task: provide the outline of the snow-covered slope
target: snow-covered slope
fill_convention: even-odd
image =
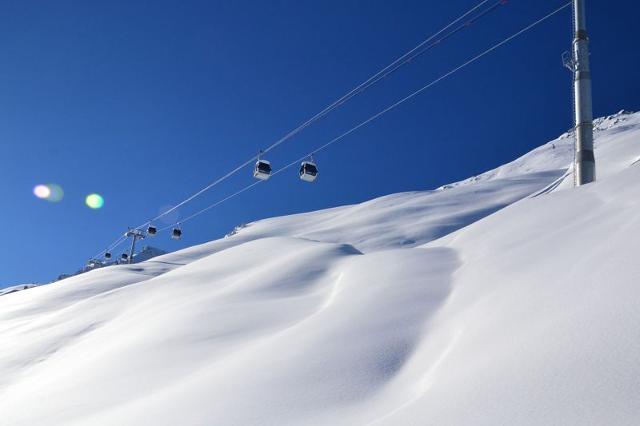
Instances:
[[[136,264],[107,267],[0,299],[0,417],[2,425],[305,425],[440,425],[555,424],[631,425],[640,422],[640,289],[639,239],[640,149],[640,114],[620,114],[599,121],[596,146],[599,182],[572,191],[570,185],[571,137],[561,137],[504,166],[474,178],[431,191],[395,194],[358,205],[254,222],[229,237]]]
[[[414,247],[436,239],[465,226],[523,198],[542,192],[573,187],[572,167],[574,138],[571,131],[511,162],[477,176],[441,187],[436,190],[394,194],[359,204],[314,212],[263,220],[249,225],[237,232],[247,238],[256,238],[285,235],[328,242],[339,242],[352,244],[364,252],[403,247]],[[596,151],[599,177],[605,177],[624,169],[633,161],[639,158],[637,125],[640,121],[640,114],[632,114],[622,111],[617,114],[595,120]]]

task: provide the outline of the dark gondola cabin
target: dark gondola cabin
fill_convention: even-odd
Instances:
[[[182,233],[181,229],[177,228],[174,228],[172,231],[171,238],[176,240],[181,238]]]

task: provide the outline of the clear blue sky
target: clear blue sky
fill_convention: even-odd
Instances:
[[[0,193],[3,242],[0,246],[0,286],[29,282],[47,282],[61,273],[74,271],[127,228],[153,217],[163,205],[175,204],[269,144],[478,2],[473,0],[437,1],[131,1],[59,1],[4,1],[0,6]],[[299,182],[293,170],[253,189],[185,225],[183,241],[173,242],[164,234],[149,242],[168,251],[219,238],[240,222],[358,202],[393,192],[430,189],[498,166],[559,135],[571,126],[570,75],[561,65],[560,55],[572,42],[569,9],[317,156],[322,176],[312,185]],[[506,6],[393,75],[269,155],[275,168],[298,157],[564,3],[560,0],[511,0]],[[588,1],[596,116],[640,107],[637,1],[620,0],[613,7],[607,2]],[[179,211],[183,217],[247,184],[253,180],[248,169]],[[66,195],[60,203],[49,203],[32,196],[34,185],[51,182],[61,185]],[[85,207],[83,198],[94,191],[104,195],[106,205],[98,211]]]

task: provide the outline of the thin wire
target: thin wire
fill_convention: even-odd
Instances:
[[[215,207],[240,194],[265,181],[261,180],[257,180],[251,184],[232,194],[220,200],[215,203],[210,205],[180,221],[168,226],[162,228],[157,231],[161,232],[179,225],[184,223],[194,218]],[[273,176],[284,169],[281,169],[271,174]]]
[[[473,13],[490,1],[484,0],[478,4],[406,53],[401,56],[334,102],[306,121],[283,136],[267,148],[262,150],[262,155],[267,153],[291,138],[355,96],[361,93],[402,66],[410,62],[414,58],[423,54],[440,43],[502,5],[507,3],[503,0],[499,0],[489,8],[460,27],[421,51],[420,49],[453,26]],[[249,165],[258,158],[256,154],[230,171],[179,203],[136,228],[141,228],[150,223],[157,220],[174,211],[230,177]]]
[[[506,4],[506,0],[499,0],[490,7],[467,21],[442,37],[434,41],[423,49],[415,53],[401,62],[381,76],[380,79],[384,78],[391,74],[404,65],[412,61],[417,57],[422,55],[462,30],[467,28],[471,25],[495,10],[499,7]]]
[[[325,116],[334,109],[389,75],[418,56],[436,46],[462,29],[466,28],[472,23],[504,4],[503,0],[499,0],[487,10],[441,38],[437,39],[435,38],[474,12],[490,0],[484,0],[468,11],[431,36],[378,72],[329,106],[270,146],[263,152],[265,153],[273,149],[316,121]],[[434,42],[422,50],[418,50],[431,41]]]
[[[122,237],[122,240],[112,247],[111,246],[111,251],[115,249],[127,241],[127,237]]]
[[[100,257],[105,253],[112,251],[114,249],[123,243],[126,239],[127,238],[123,235],[119,237],[119,238],[109,245],[108,245],[106,249],[101,251],[91,258],[94,259]]]
[[[538,25],[571,5],[572,1],[567,3],[498,43],[436,79],[374,115],[333,139],[324,144],[312,151],[312,154],[319,152],[325,149],[349,135],[355,131],[380,117],[395,108],[418,95],[443,80],[473,63],[514,39]],[[265,181],[260,180],[255,182],[224,198],[209,206],[202,209],[181,221],[161,229],[160,231],[168,229],[178,224],[182,224],[242,193]],[[299,162],[309,157],[311,154],[306,154],[272,173],[272,177],[290,168]]]

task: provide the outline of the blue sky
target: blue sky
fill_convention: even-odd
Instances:
[[[61,1],[2,2],[0,9],[0,137],[3,243],[0,247],[0,286],[29,282],[47,282],[61,273],[74,271],[128,228],[155,216],[162,206],[174,204],[240,164],[478,2],[465,0],[443,1],[137,1]],[[301,183],[292,169],[185,224],[183,240],[176,242],[161,234],[149,243],[169,251],[219,238],[240,222],[352,203],[394,192],[430,189],[498,166],[559,135],[571,126],[570,75],[561,65],[560,54],[571,46],[571,22],[569,9],[317,155],[321,176],[314,184]],[[494,13],[392,75],[268,155],[275,168],[306,153],[564,3],[556,0],[512,0]],[[640,6],[629,0],[620,0],[614,8],[604,2],[588,1],[596,116],[640,107],[639,58],[635,25]],[[252,182],[249,168],[178,211],[184,217]],[[39,183],[57,183],[66,191],[62,202],[52,203],[33,197],[32,188]],[[84,206],[85,195],[95,192],[104,195],[105,207],[94,211]]]

